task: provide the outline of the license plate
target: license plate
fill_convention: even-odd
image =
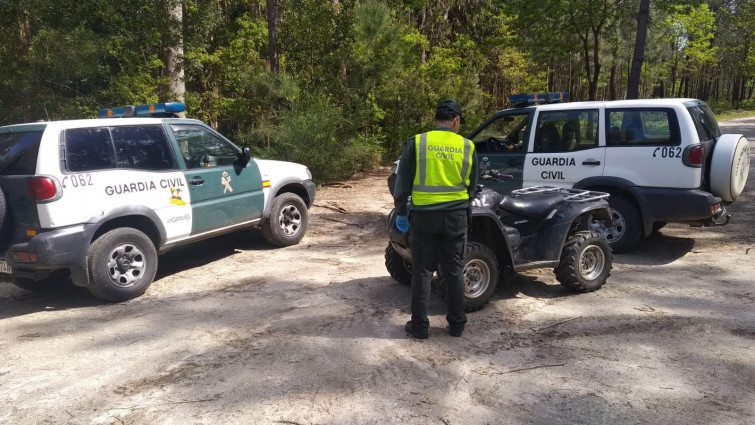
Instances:
[[[11,268],[9,264],[5,261],[1,259],[0,260],[0,273],[5,273],[10,274],[11,272]]]

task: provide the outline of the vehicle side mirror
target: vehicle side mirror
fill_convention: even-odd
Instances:
[[[238,153],[238,161],[242,166],[246,166],[249,162],[251,159],[250,149],[248,147],[244,147],[241,152]]]

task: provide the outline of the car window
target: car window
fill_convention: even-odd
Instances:
[[[65,130],[65,157],[66,169],[73,172],[125,168],[154,171],[159,170],[166,170],[175,168],[173,159],[164,130],[159,124],[149,126],[122,126],[86,128]]]
[[[0,175],[34,175],[36,170],[37,156],[43,131],[31,131],[29,132],[17,132],[0,134]]]
[[[237,159],[238,150],[231,144],[211,132],[207,129],[201,126],[193,125],[176,124],[171,126],[180,149],[181,153],[184,157],[187,169],[198,168],[208,168],[233,164]]]
[[[535,141],[535,152],[567,152],[595,148],[598,144],[598,129],[599,113],[597,109],[577,110],[541,112],[538,117]]]
[[[688,106],[687,110],[690,114],[694,123],[700,142],[704,142],[710,140],[720,138],[721,132],[718,123],[708,105],[703,104],[699,105]]]
[[[499,117],[491,122],[476,135],[473,140],[478,153],[503,153],[507,152],[522,153],[527,152],[527,143],[529,132],[527,126],[529,119],[529,113],[523,114],[507,115]]]
[[[610,109],[606,111],[606,115],[608,131],[607,146],[670,145],[678,145],[680,141],[678,125],[675,112],[670,109],[655,108],[653,109]]]
[[[173,156],[169,147],[165,133],[162,126],[130,126],[126,127],[112,127],[111,132],[116,154],[117,167],[122,168],[131,168],[145,170],[165,170],[174,168]]]
[[[115,154],[113,147],[109,128],[105,127],[96,127],[94,128],[71,129],[65,131],[65,163],[67,171],[79,172],[96,170],[111,169],[116,167]]]

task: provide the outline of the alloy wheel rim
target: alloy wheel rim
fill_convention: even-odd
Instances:
[[[612,220],[612,225],[608,227],[605,223],[605,220],[591,220],[590,224],[590,228],[597,231],[610,243],[614,243],[623,237],[625,230],[625,220],[622,214],[617,209],[610,208],[610,212]]]
[[[281,229],[286,236],[292,236],[297,233],[301,226],[302,217],[300,212],[296,206],[290,204],[283,207],[278,218],[279,225]]]
[[[108,257],[107,266],[107,272],[110,279],[114,284],[120,287],[126,287],[133,286],[140,278],[143,274],[147,264],[145,256],[138,246],[128,243],[124,243],[113,249]]]

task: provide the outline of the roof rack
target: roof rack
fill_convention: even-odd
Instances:
[[[580,189],[567,188],[563,188],[548,186],[534,186],[525,188],[513,190],[509,195],[513,197],[537,193],[558,193],[566,195],[562,202],[588,202],[608,198],[610,195],[604,192],[592,191]]]
[[[541,103],[560,103],[568,100],[568,93],[564,92],[549,92],[551,93],[539,94],[528,94],[514,95],[509,98],[510,103],[515,107],[520,107],[529,106]]]
[[[99,110],[99,118],[117,118],[140,117],[161,117],[168,118],[179,117],[178,114],[185,111],[185,104],[178,102],[169,102],[167,103],[160,103],[136,106],[132,105],[125,106],[122,108],[117,108],[103,109]]]

